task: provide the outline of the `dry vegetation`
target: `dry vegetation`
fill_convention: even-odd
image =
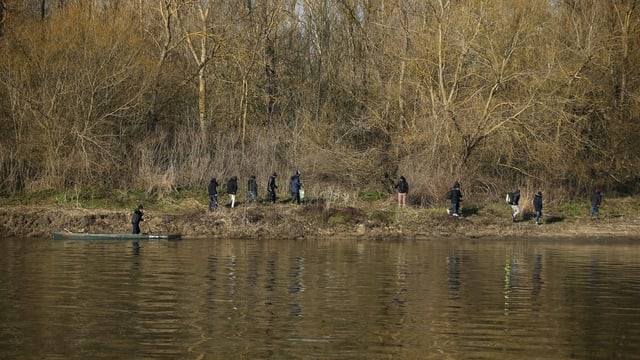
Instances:
[[[632,60],[640,58],[640,1],[636,0],[491,0],[469,1],[439,0],[319,0],[195,1],[173,0],[0,0],[0,185],[0,197],[52,190],[69,194],[91,191],[144,191],[150,196],[164,196],[179,189],[204,189],[210,178],[257,175],[263,183],[273,170],[281,174],[281,183],[296,169],[301,169],[307,186],[317,192],[334,192],[348,198],[367,190],[389,191],[389,177],[407,176],[411,185],[411,202],[435,207],[453,180],[460,178],[468,195],[499,196],[508,188],[542,189],[552,199],[583,197],[598,185],[609,193],[634,194],[639,190],[640,68]]]

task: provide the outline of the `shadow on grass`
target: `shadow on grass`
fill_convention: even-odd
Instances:
[[[472,215],[477,215],[479,210],[479,208],[478,206],[474,206],[472,207],[465,207],[461,208],[461,213],[464,217],[468,217]]]
[[[551,224],[561,222],[565,220],[565,216],[553,216],[545,217],[543,213],[543,219],[542,223],[547,224]],[[533,212],[525,212],[523,215],[523,221],[530,221],[535,219],[535,213]]]
[[[547,224],[551,224],[559,222],[564,221],[564,217],[562,216],[551,216],[546,218],[545,217],[544,223]]]

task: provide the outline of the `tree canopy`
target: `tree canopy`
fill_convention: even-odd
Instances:
[[[356,190],[379,186],[387,174],[394,178],[404,175],[412,184],[412,194],[426,204],[439,197],[452,181],[460,178],[471,191],[493,193],[510,186],[557,189],[574,196],[599,186],[614,192],[634,193],[640,190],[640,118],[640,70],[632,60],[640,57],[640,0],[477,0],[148,0],[0,0],[0,165],[0,194],[77,187],[161,189],[179,186],[204,187],[210,178],[255,175],[265,180],[271,172],[288,173],[300,169],[307,180]]]

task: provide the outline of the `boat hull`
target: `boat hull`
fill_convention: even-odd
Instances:
[[[55,231],[53,235],[54,240],[130,240],[134,241],[143,240],[181,240],[181,234],[139,234],[117,233],[79,233],[64,231]]]

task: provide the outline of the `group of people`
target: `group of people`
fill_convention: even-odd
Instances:
[[[297,169],[288,182],[291,196],[291,201],[300,205],[303,197],[303,189],[300,177],[300,173]],[[218,186],[220,186],[216,178],[212,178],[209,183],[208,187],[209,205],[209,210],[212,211],[216,210],[220,207],[218,199]],[[248,178],[247,182],[246,203],[258,203],[258,186],[256,176],[253,175]],[[267,196],[265,200],[268,202],[277,203],[277,188],[278,190],[277,180],[278,174],[275,172],[269,176],[267,183]],[[227,182],[226,191],[230,201],[230,207],[234,208],[236,204],[236,196],[238,193],[238,177],[232,176]]]
[[[512,210],[511,218],[513,222],[517,222],[517,217],[520,213],[519,201],[521,193],[520,194],[520,189],[516,189],[513,193],[508,193],[506,199],[507,203],[511,206]],[[542,192],[538,191],[534,196],[533,203],[535,214],[535,224],[539,226],[542,215],[543,201]]]
[[[461,203],[463,198],[463,194],[460,188],[460,182],[456,180],[447,193],[446,197],[450,202],[451,206],[447,209],[447,213],[451,216],[456,217],[462,217],[461,210]],[[398,195],[398,207],[402,208],[406,207],[406,201],[409,188],[408,180],[402,175],[399,180],[395,185]],[[512,211],[511,216],[513,222],[516,222],[520,213],[519,203],[521,194],[519,189],[517,189],[509,194],[508,192],[506,201],[511,207]],[[602,196],[601,189],[597,188],[591,197],[590,217],[593,219],[599,219],[599,211],[602,201]],[[541,223],[543,204],[543,196],[540,190],[534,196],[532,203],[535,213],[535,224],[538,225]]]
[[[446,196],[451,205],[446,211],[451,217],[462,217],[461,204],[463,197],[459,181],[455,181]],[[299,171],[296,171],[289,180],[289,185],[292,202],[300,204],[303,197],[303,189]],[[409,189],[409,183],[405,177],[401,176],[395,185],[398,195],[398,208],[405,208]],[[512,210],[511,215],[513,222],[516,222],[520,211],[519,203],[521,195],[519,188],[512,192],[507,194],[506,200]],[[218,195],[218,189],[219,184],[216,178],[212,178],[208,185],[209,205],[209,210],[213,211],[219,208]],[[247,188],[246,203],[258,203],[258,187],[256,176],[251,175],[247,182]],[[590,218],[599,220],[599,211],[602,201],[602,191],[597,187],[591,198]],[[266,201],[276,203],[278,186],[276,180],[278,175],[275,171],[267,180],[267,194]],[[236,196],[238,192],[238,179],[235,175],[227,180],[227,191],[230,201],[230,207],[234,209],[236,202]],[[140,234],[140,222],[144,221],[143,205],[139,205],[134,211],[131,221],[133,234]],[[535,213],[535,224],[539,226],[542,215],[543,201],[542,192],[538,191],[534,196],[533,205]]]

